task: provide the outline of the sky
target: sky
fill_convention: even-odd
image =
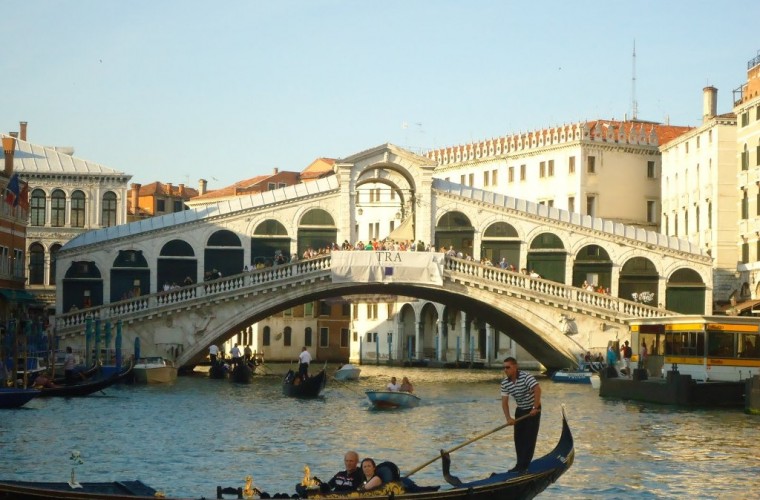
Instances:
[[[0,74],[4,75],[0,100],[0,130],[17,131],[19,121],[28,121],[28,140],[38,145],[74,147],[76,156],[131,175],[134,183],[168,182],[195,187],[203,177],[211,190],[278,169],[299,172],[320,156],[339,159],[388,142],[418,152],[586,120],[631,118],[635,99],[638,119],[696,126],[702,122],[702,89],[709,84],[718,88],[718,113],[732,111],[732,92],[746,81],[747,62],[760,53],[760,41],[751,24],[760,17],[760,1],[742,0],[728,4],[707,0],[568,1],[410,0],[356,1],[326,0],[229,1],[163,0],[26,0],[4,2]]]

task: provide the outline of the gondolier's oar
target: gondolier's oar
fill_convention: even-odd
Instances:
[[[412,470],[411,472],[407,473],[405,477],[408,477],[418,472],[429,465],[435,462],[436,460],[441,459],[444,454],[449,454],[487,436],[505,428],[513,424],[505,423],[489,431],[487,431],[467,441],[448,450],[442,450],[441,454],[428,461]],[[529,413],[515,420],[515,424],[531,416]]]

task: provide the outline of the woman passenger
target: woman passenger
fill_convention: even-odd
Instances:
[[[408,377],[403,377],[402,382],[402,383],[399,390],[403,392],[411,393],[415,392],[413,386],[409,380]]]
[[[382,486],[383,482],[381,478],[376,475],[376,465],[374,460],[370,458],[366,458],[362,460],[361,465],[362,472],[364,476],[364,482],[358,489],[358,491],[367,491],[375,489]]]

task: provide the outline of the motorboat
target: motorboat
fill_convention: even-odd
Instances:
[[[178,371],[177,367],[170,361],[158,356],[152,356],[148,357],[142,357],[137,360],[133,369],[135,383],[145,383],[149,384],[166,383],[170,383],[176,380]]]
[[[364,391],[373,407],[380,409],[411,408],[417,407],[420,402],[420,398],[412,393],[400,391],[377,390],[379,391]]]
[[[358,380],[360,375],[361,369],[351,364],[344,364],[334,373],[334,378],[339,381],[354,380]]]

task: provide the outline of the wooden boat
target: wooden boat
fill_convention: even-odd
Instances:
[[[296,373],[290,369],[283,380],[282,389],[284,396],[303,398],[314,398],[318,397],[326,385],[326,373],[324,369],[318,373],[304,380]]]
[[[335,379],[340,381],[353,380],[358,380],[360,375],[361,369],[351,364],[346,364],[342,366],[335,372],[334,377]]]
[[[371,500],[389,499],[404,500],[461,500],[532,499],[542,492],[564,474],[574,461],[574,440],[563,412],[561,436],[555,448],[547,454],[532,461],[528,468],[527,473],[509,472],[494,473],[484,479],[464,482],[449,474],[449,458],[442,453],[444,477],[454,488],[417,487],[406,478],[387,484],[376,490],[360,493],[355,492],[322,494],[318,493],[309,494],[308,498],[320,499],[360,498]]]
[[[156,499],[158,491],[138,481],[93,482],[80,482],[81,488],[73,488],[66,482],[42,482],[8,481],[0,482],[0,499],[17,500],[62,499],[91,499],[116,500],[127,499],[131,500],[140,499]]]
[[[39,395],[39,391],[34,389],[6,388],[0,388],[0,409],[7,409],[18,408],[24,405],[35,397]]]
[[[407,408],[413,408],[418,406],[420,402],[420,397],[408,392],[394,391],[380,390],[378,391],[365,391],[366,394],[369,400],[375,408],[382,409]]]
[[[63,385],[39,388],[39,393],[38,397],[80,397],[89,395],[103,390],[126,379],[131,376],[134,364],[130,362],[130,365],[121,372],[110,375],[112,376],[95,378],[70,385]]]
[[[215,379],[222,379],[226,378],[229,371],[229,368],[225,362],[218,360],[219,361],[212,362],[209,369],[209,377]]]
[[[74,381],[82,381],[91,379],[97,375],[100,371],[101,365],[96,362],[88,369],[87,369],[82,366],[75,367],[74,376]],[[65,384],[66,382],[64,370],[56,367],[56,375],[53,381],[56,384]]]
[[[159,356],[152,356],[150,357],[142,357],[138,359],[133,370],[135,382],[151,384],[156,383],[170,383],[176,381],[178,370],[171,362]]]
[[[245,362],[240,362],[235,366],[230,374],[231,380],[237,383],[246,384],[250,384],[252,381],[254,373],[254,370],[252,366]]]

